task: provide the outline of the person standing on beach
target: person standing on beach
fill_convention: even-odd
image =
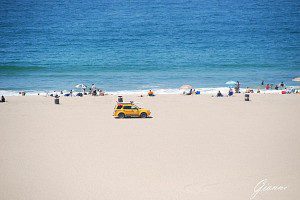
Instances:
[[[239,92],[240,88],[240,84],[238,80],[236,84],[235,91],[236,93],[240,93],[240,90]]]
[[[92,84],[91,88],[93,93],[94,90],[96,90],[96,88],[95,84]]]
[[[91,88],[91,92],[92,96],[96,96],[97,94],[97,92],[95,84],[92,84]]]

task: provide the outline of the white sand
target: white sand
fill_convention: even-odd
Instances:
[[[300,109],[300,95],[257,94],[251,96],[252,102],[245,102],[241,95],[230,98],[214,98],[203,95],[197,96],[163,95],[153,97],[125,97],[126,100],[135,100],[138,105],[151,109],[153,118],[149,119],[113,119],[112,114],[117,96],[70,98],[60,98],[61,105],[54,105],[53,98],[37,96],[23,97],[7,97],[8,102],[0,104],[0,199],[7,200],[23,199],[30,200],[84,199],[127,200],[180,200],[219,199],[238,200],[249,199],[257,183],[266,178],[269,185],[286,186],[284,191],[267,191],[259,193],[254,199],[273,200],[286,199],[291,200],[300,198],[300,133],[299,129]]]

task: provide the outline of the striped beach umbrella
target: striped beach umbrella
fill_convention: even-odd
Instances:
[[[194,88],[190,85],[183,85],[178,89],[183,90],[189,90]]]

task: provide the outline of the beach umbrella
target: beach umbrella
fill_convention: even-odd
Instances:
[[[183,85],[178,89],[183,90],[189,90],[194,88],[190,85]]]
[[[88,87],[86,85],[82,84],[78,84],[74,87],[78,88],[85,89]]]
[[[299,82],[300,82],[300,77],[295,77],[297,78],[292,79],[292,81]]]
[[[229,85],[234,85],[238,83],[234,81],[233,81],[228,81],[224,84]]]

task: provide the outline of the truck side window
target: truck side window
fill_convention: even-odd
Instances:
[[[122,108],[127,109],[131,109],[131,106],[125,106]]]

